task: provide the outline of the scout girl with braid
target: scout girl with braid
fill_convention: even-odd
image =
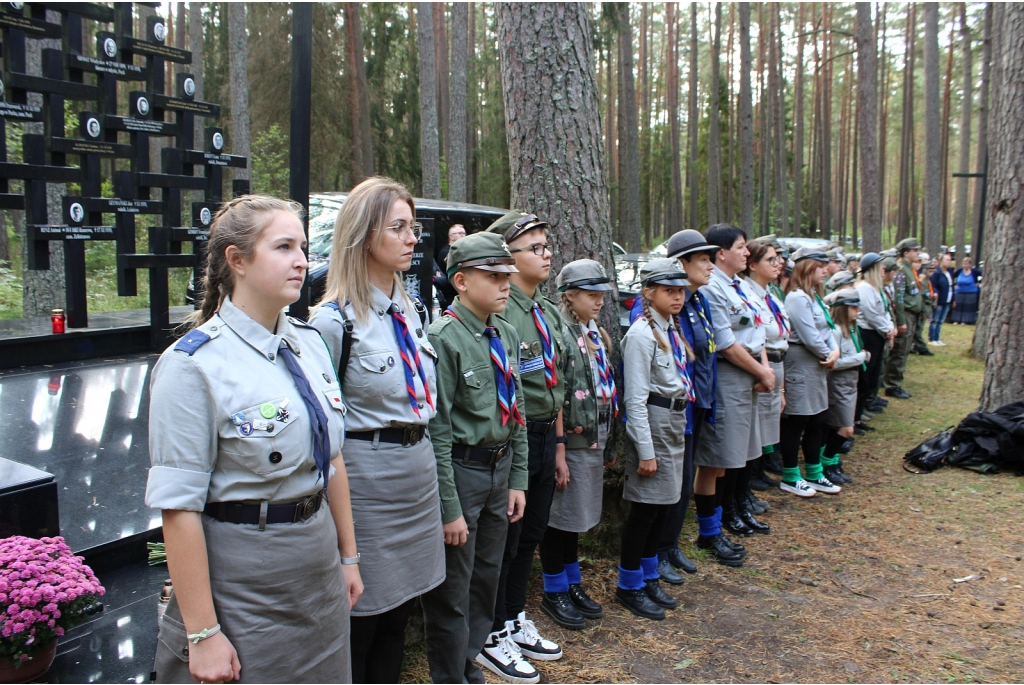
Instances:
[[[659,258],[649,261],[640,271],[644,316],[637,319],[625,335],[622,342],[624,373],[626,379],[625,401],[628,417],[623,498],[631,502],[630,512],[622,531],[618,581],[615,600],[637,616],[654,620],[665,619],[664,608],[676,608],[677,602],[660,587],[657,551],[669,507],[680,500],[683,474],[687,404],[694,399],[692,382],[685,366],[694,355],[679,329],[676,319],[684,304],[689,283],[677,259]]]
[[[423,305],[406,294],[399,273],[408,269],[421,231],[410,192],[399,183],[380,177],[365,180],[351,191],[336,219],[325,294],[309,320],[323,335],[344,390],[347,407],[345,460],[352,486],[356,536],[361,552],[366,591],[352,613],[352,670],[354,683],[396,682],[402,671],[405,627],[416,597],[440,584],[445,578],[444,550],[434,453],[425,430],[436,409],[435,353],[419,314]]]
[[[547,529],[539,548],[545,587],[541,608],[546,613],[557,611],[557,604],[572,603],[585,618],[595,619],[603,617],[603,608],[591,599],[583,589],[578,557],[579,535],[600,523],[602,505],[605,447],[613,418],[618,415],[617,404],[618,392],[610,365],[611,341],[604,329],[598,327],[596,320],[612,287],[603,267],[597,261],[582,259],[565,265],[555,281],[561,295],[561,314],[566,323],[563,329],[563,359],[561,371],[565,379],[564,424],[567,441],[564,457],[556,457],[556,489],[552,502]]]
[[[829,428],[821,460],[824,476],[834,483],[843,484],[850,483],[854,480],[843,471],[840,455],[840,448],[844,441],[853,436],[859,375],[871,359],[871,354],[865,349],[857,323],[861,295],[856,288],[843,288],[824,297],[825,304],[831,306],[831,315],[836,327],[833,331],[833,336],[841,354],[828,375],[829,408],[826,417],[826,422]]]

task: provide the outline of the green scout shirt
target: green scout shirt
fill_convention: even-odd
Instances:
[[[497,397],[494,365],[491,360],[489,339],[484,333],[487,324],[481,321],[456,298],[451,307],[459,318],[443,315],[429,327],[429,338],[437,354],[437,414],[429,421],[429,431],[436,458],[443,523],[449,523],[462,515],[451,459],[452,444],[489,447],[512,441],[513,453],[509,482],[509,489],[528,490],[528,446],[525,428],[511,419],[503,427]],[[505,347],[515,380],[517,398],[524,397],[518,371],[518,336],[515,329],[500,316],[492,314],[488,323],[496,328]]]
[[[892,283],[895,295],[896,325],[903,325],[907,323],[907,314],[917,314],[922,311],[923,299],[911,265],[901,259],[898,263],[900,267],[896,274]]]
[[[533,300],[515,285],[511,285],[510,299],[502,316],[515,328],[520,337],[519,351],[521,379],[524,390],[524,416],[531,420],[541,420],[553,418],[562,406],[564,398],[564,382],[559,372],[556,386],[548,388],[545,379],[541,338],[532,315]],[[563,321],[556,304],[537,291],[536,294],[545,318],[552,333],[556,370],[561,363],[559,359],[562,353],[561,332],[563,328]]]
[[[580,323],[574,322],[562,328],[563,352],[559,366],[565,388],[563,414],[563,424],[567,441],[566,449],[587,449],[596,444],[598,439],[598,401],[592,362],[592,354],[586,346],[586,333]]]

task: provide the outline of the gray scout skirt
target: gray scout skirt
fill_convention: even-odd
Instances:
[[[792,344],[789,349],[785,361],[786,404],[785,415],[813,416],[825,411],[828,407],[827,370],[820,362],[817,356],[802,345]]]
[[[551,507],[548,525],[559,530],[574,532],[586,532],[598,524],[601,516],[604,479],[604,453],[610,427],[610,420],[599,424],[597,448],[593,449],[578,449],[566,450],[566,462],[570,475],[570,480],[565,490],[555,490]]]
[[[431,442],[427,435],[415,445],[407,447],[392,443],[379,443],[375,450],[371,441],[346,440],[343,452],[348,477],[357,546],[361,555],[360,569],[365,591],[351,612],[355,616],[367,616],[383,613],[441,584],[445,577],[444,539],[438,491],[436,462]]]
[[[625,478],[623,498],[633,502],[670,505],[679,501],[681,495],[684,459],[686,416],[685,411],[675,411],[647,404],[649,420],[658,469],[652,477],[638,475],[639,457],[633,441],[627,438],[624,468]]]
[[[213,604],[224,634],[235,648],[241,667],[240,682],[275,683],[351,683],[348,596],[340,562],[336,528],[327,503],[312,518],[298,523],[269,525],[261,532],[256,525],[226,523],[202,515],[208,558]],[[188,640],[174,593],[160,622],[154,669],[157,683],[195,683],[188,670]]]
[[[720,358],[717,369],[715,424],[708,423],[703,427],[700,441],[695,452],[695,465],[711,468],[741,468],[750,460],[758,458],[761,454],[761,443],[758,416],[758,393],[754,390],[755,380],[751,374]]]
[[[784,362],[768,362],[775,373],[775,386],[772,393],[758,393],[758,422],[761,446],[776,445],[780,439],[780,424],[782,401],[782,395],[781,391],[784,380]]]
[[[827,424],[831,427],[845,427],[854,425],[859,373],[859,369],[853,368],[827,374],[829,405],[826,416]]]

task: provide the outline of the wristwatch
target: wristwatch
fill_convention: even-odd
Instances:
[[[355,557],[341,557],[341,565],[358,565],[361,558],[361,554],[357,553]]]
[[[555,439],[555,443],[558,444],[567,444],[567,438],[564,434],[560,436],[556,436]]]

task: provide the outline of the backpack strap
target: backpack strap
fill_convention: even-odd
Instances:
[[[418,294],[412,296],[414,307],[420,319],[422,328],[426,328],[428,324],[428,312],[424,301],[421,295],[417,293]]]
[[[342,339],[342,349],[337,374],[340,388],[344,391],[344,380],[346,371],[351,357],[352,341],[352,334],[354,327],[353,321],[346,316],[344,309],[335,301],[326,302],[321,305],[338,312],[342,320],[342,324],[344,331]]]

